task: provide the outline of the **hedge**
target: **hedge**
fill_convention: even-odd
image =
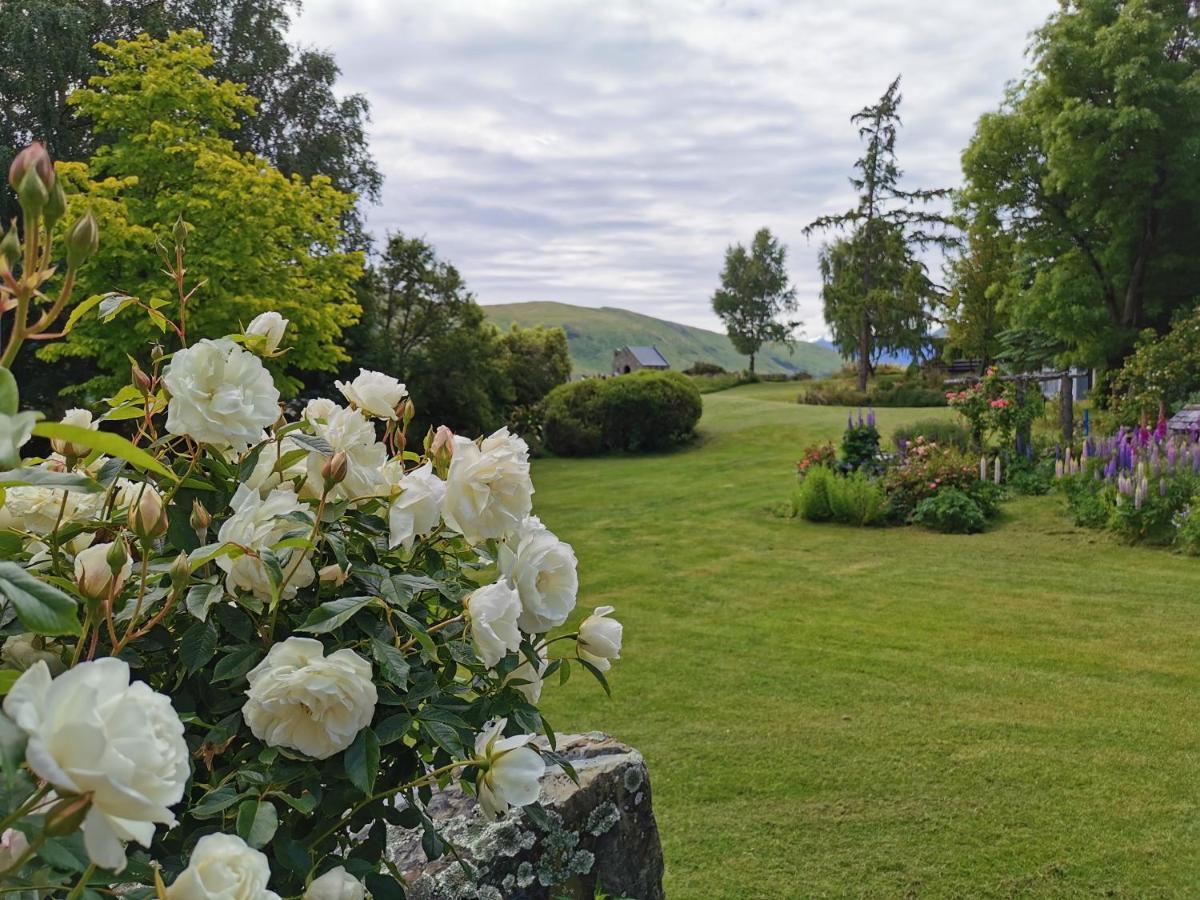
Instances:
[[[592,455],[616,451],[641,452],[665,449],[685,442],[691,438],[702,411],[701,394],[691,379],[678,372],[643,371],[604,379],[589,379],[558,386],[547,395],[544,408],[543,431],[547,450],[560,455]]]

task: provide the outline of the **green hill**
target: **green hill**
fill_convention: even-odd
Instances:
[[[748,358],[737,353],[726,335],[694,327],[662,320],[627,310],[607,307],[589,308],[554,302],[527,302],[483,306],[484,311],[492,322],[505,331],[514,323],[521,327],[560,326],[566,333],[576,374],[606,373],[610,371],[613,352],[624,345],[655,345],[676,370],[686,369],[697,361],[713,362],[733,372],[748,366]],[[819,377],[840,368],[841,361],[836,351],[811,343],[797,341],[792,348],[777,344],[767,345],[756,359],[756,369],[763,373],[790,373],[803,371]]]

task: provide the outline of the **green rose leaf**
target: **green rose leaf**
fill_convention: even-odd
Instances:
[[[87,447],[107,455],[121,458],[139,468],[176,480],[177,476],[142,448],[136,446],[118,434],[62,423],[41,422],[34,426],[33,433],[39,437],[63,439],[73,444]]]
[[[410,667],[403,654],[396,647],[375,638],[372,642],[372,654],[378,663],[381,672],[387,680],[402,690],[406,689],[408,685]]]
[[[34,466],[29,466],[0,472],[0,487],[25,486],[39,486],[70,491],[89,493],[96,493],[103,489],[101,484],[86,475],[79,473],[58,472]]]
[[[344,760],[346,773],[352,783],[366,795],[372,794],[379,770],[380,758],[380,746],[378,738],[372,729],[368,727],[360,731],[351,745],[345,752]]]
[[[11,416],[17,413],[19,406],[19,395],[17,383],[10,370],[6,368],[0,368],[0,415],[6,415]]]
[[[343,598],[323,603],[311,612],[304,623],[300,625],[298,630],[313,633],[326,633],[339,627],[346,622],[360,610],[375,601],[370,596]]]
[[[277,810],[270,802],[251,799],[242,802],[238,808],[236,823],[236,832],[251,847],[255,849],[262,848],[272,839],[279,825]]]
[[[34,633],[44,635],[79,635],[81,631],[77,613],[77,600],[60,590],[39,580],[16,563],[0,561],[0,592],[12,605],[23,626]]]

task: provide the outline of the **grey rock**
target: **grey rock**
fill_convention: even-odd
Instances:
[[[544,819],[516,809],[495,823],[485,822],[474,799],[455,784],[434,795],[427,808],[439,832],[456,850],[430,862],[422,850],[420,829],[389,829],[388,855],[405,877],[411,900],[560,900],[591,900],[600,889],[613,900],[663,900],[663,859],[645,760],[638,751],[606,735],[596,732],[557,737],[557,750],[576,768],[579,786],[557,767],[549,768],[542,780],[539,801],[546,812]]]

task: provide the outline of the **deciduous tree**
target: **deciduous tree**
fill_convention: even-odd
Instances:
[[[790,321],[780,321],[780,316],[794,312],[796,308],[795,290],[789,283],[786,267],[786,249],[765,227],[756,233],[749,249],[740,244],[730,246],[726,252],[720,287],[711,299],[714,311],[724,322],[731,341],[737,351],[749,357],[749,370],[754,373],[755,357],[764,343],[771,341],[787,341],[798,323]]]

